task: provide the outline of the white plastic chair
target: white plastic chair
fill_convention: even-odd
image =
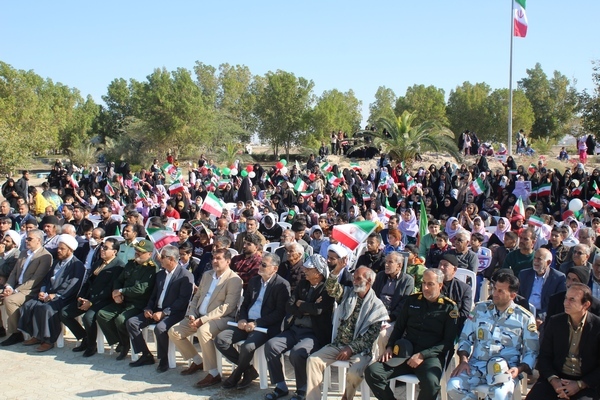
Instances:
[[[291,229],[292,225],[289,223],[285,222],[281,221],[283,222],[278,222],[278,226],[279,225],[283,228],[281,229],[287,230]]]
[[[280,242],[270,242],[272,243],[268,243],[263,246],[263,250],[264,252],[275,253],[275,249],[276,250],[281,247]]]
[[[176,368],[176,347],[174,343],[169,339],[168,350],[168,363],[170,369]],[[154,342],[156,343],[156,336],[154,332],[154,328],[156,327],[156,324],[151,324],[146,327],[142,329],[142,334],[146,339],[148,336],[148,332],[151,331],[154,338]],[[131,352],[131,358],[132,362],[136,362],[139,358],[138,354],[133,351],[133,345],[130,340]]]
[[[472,309],[474,305],[474,302],[476,290],[476,275],[473,271],[462,268],[457,268],[456,275],[455,273],[455,278],[464,282],[471,286],[472,294],[472,303],[470,308]],[[469,281],[470,278],[470,283]]]
[[[280,214],[280,222],[284,222],[288,214],[288,212],[284,212]]]
[[[232,258],[238,255],[239,255],[238,251],[232,248],[229,248],[227,249],[230,254]]]

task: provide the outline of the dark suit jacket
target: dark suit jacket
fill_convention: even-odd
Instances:
[[[88,254],[90,250],[90,246],[88,241],[84,239],[83,240],[80,236],[76,236],[76,239],[78,243],[78,247],[74,252],[74,256],[78,259],[84,264]]]
[[[72,257],[70,261],[64,266],[59,278],[52,283],[51,279],[54,274],[55,267],[62,261],[56,260],[54,263],[52,268],[47,274],[42,284],[42,287],[46,293],[59,295],[61,297],[56,297],[51,301],[59,304],[59,309],[74,301],[77,297],[82,286],[85,273],[85,268],[82,262],[75,257]]]
[[[401,273],[396,286],[388,312],[391,321],[395,321],[400,313],[405,301],[414,291],[414,280],[411,275]],[[376,278],[372,287],[377,297],[381,299],[381,293],[388,279],[388,275],[383,270],[376,274]]]
[[[46,275],[52,266],[52,255],[45,249],[41,247],[33,257],[24,275],[22,284],[18,286],[18,280],[22,272],[24,264],[27,258],[27,250],[22,251],[7,281],[8,285],[25,295],[28,299],[33,298],[37,298],[43,281]]]
[[[366,252],[358,258],[356,265],[357,268],[361,266],[367,266],[372,269],[377,273],[384,270],[385,265],[385,256],[383,255],[383,251],[378,251],[375,255],[368,252]]]
[[[323,346],[331,342],[332,328],[332,318],[334,299],[329,295],[325,289],[325,279],[317,285],[310,298],[308,296],[311,285],[306,279],[302,279],[296,287],[286,306],[286,311],[288,315],[299,318],[306,314],[310,315],[313,330],[319,341],[319,345]],[[286,319],[286,329],[292,325],[293,319]],[[299,307],[295,305],[298,299],[304,301]],[[322,298],[320,302],[316,302],[318,298]]]
[[[274,274],[267,286],[263,299],[261,311],[261,317],[255,321],[257,327],[268,329],[268,336],[273,337],[281,331],[281,325],[285,315],[285,308],[290,296],[290,287],[288,282],[278,274]],[[238,320],[249,320],[248,315],[250,309],[258,297],[262,284],[262,277],[258,275],[250,279],[247,287],[244,291],[244,298],[239,311]]]
[[[550,268],[549,270],[549,274],[542,288],[541,299],[541,309],[537,311],[538,316],[543,320],[548,309],[550,298],[553,294],[566,290],[565,281],[566,283],[566,278],[564,274],[557,270]],[[528,268],[521,271],[518,276],[520,284],[519,291],[518,293],[524,297],[529,301],[536,273],[532,268]]]
[[[191,298],[193,290],[193,276],[188,270],[178,266],[175,270],[167,288],[162,304],[162,312],[168,316],[178,316],[183,320]],[[163,290],[167,274],[163,268],[156,274],[156,281],[151,296],[145,309],[155,312],[159,310],[158,303]]]
[[[567,378],[562,372],[562,367],[568,354],[569,342],[569,337],[568,314],[562,313],[549,318],[546,322],[547,326],[545,330],[541,344],[536,368],[540,373],[540,379],[547,380],[551,375]],[[600,318],[595,315],[588,312],[580,341],[580,349],[579,354],[581,362],[582,377],[580,379],[584,381],[589,387],[597,388],[600,383]]]
[[[122,272],[123,270],[123,263],[115,257],[97,276],[93,274],[95,269],[102,265],[103,260],[100,260],[93,265],[90,271],[90,275],[85,285],[85,289],[79,297],[89,300],[93,303],[93,309],[98,310],[108,305],[113,303],[112,294],[113,285]]]
[[[550,298],[548,307],[546,315],[546,320],[551,317],[559,314],[564,312],[564,302],[566,291],[562,291],[551,296]],[[592,303],[588,311],[595,315],[600,317],[600,300],[592,296]]]

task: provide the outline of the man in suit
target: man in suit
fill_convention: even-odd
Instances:
[[[590,272],[585,266],[581,266],[577,267],[571,267],[568,272],[566,278],[566,286],[567,290],[573,283],[579,283],[588,284],[590,277]],[[566,291],[562,291],[551,296],[550,298],[546,315],[546,321],[552,316],[565,312],[564,305]],[[595,315],[600,316],[600,299],[592,296],[591,305],[588,311]]]
[[[251,278],[244,293],[244,298],[238,314],[237,327],[230,327],[218,334],[215,343],[218,350],[231,362],[237,365],[230,376],[223,384],[223,388],[230,389],[236,387],[241,390],[247,387],[258,377],[258,373],[251,364],[254,351],[280,332],[282,322],[285,316],[285,307],[290,295],[290,287],[288,282],[276,273],[281,260],[274,254],[266,253],[262,259],[257,276]],[[232,346],[239,341],[244,341],[239,352]],[[257,330],[257,328],[266,329],[266,332]]]
[[[151,324],[156,324],[154,329],[157,345],[157,353],[160,360],[156,370],[161,373],[168,370],[168,330],[175,324],[183,319],[193,292],[193,276],[189,271],[179,266],[179,249],[171,244],[162,248],[160,254],[160,261],[162,268],[156,275],[156,284],[147,305],[141,314],[129,318],[126,322],[127,329],[133,345],[133,352],[143,354],[137,361],[130,363],[130,366],[135,367],[154,364],[154,357],[150,352],[143,337],[142,329]]]
[[[66,234],[59,235],[57,251],[57,257],[52,268],[46,276],[43,282],[37,299],[30,299],[22,306],[18,326],[19,330],[28,334],[32,337],[22,343],[27,346],[39,345],[35,350],[39,352],[44,352],[52,349],[62,329],[62,325],[60,321],[60,312],[63,307],[76,300],[77,295],[80,291],[85,273],[85,269],[80,260],[73,256],[73,252],[77,249],[78,245],[76,238]]]
[[[585,284],[573,283],[567,291],[564,304],[566,312],[551,317],[548,321],[542,341],[536,367],[541,375],[526,397],[529,400],[562,398],[574,400],[599,398],[598,391],[600,383],[600,318],[588,312],[591,302],[591,290]]]
[[[287,395],[289,391],[286,383],[281,362],[281,355],[290,349],[290,362],[294,368],[296,380],[296,398],[306,397],[307,383],[306,365],[308,356],[331,341],[331,322],[334,300],[325,289],[325,281],[329,272],[325,259],[321,256],[316,254],[309,257],[304,264],[305,277],[301,279],[287,303],[286,310],[288,317],[285,321],[284,331],[268,341],[265,345],[265,355],[272,384],[276,385],[274,391],[266,396],[272,399]]]
[[[119,242],[114,238],[107,238],[100,248],[100,260],[95,263],[87,281],[83,287],[76,302],[72,302],[63,308],[60,315],[61,322],[68,328],[81,343],[72,350],[76,352],[84,352],[82,357],[89,357],[97,353],[96,339],[97,333],[96,315],[98,311],[112,303],[112,298],[111,294],[114,283],[123,270],[123,265],[116,257],[119,247]],[[75,317],[82,315],[83,328]]]
[[[190,375],[200,370],[208,372],[204,378],[196,383],[194,387],[201,388],[212,386],[221,382],[221,377],[217,368],[217,359],[214,339],[220,332],[227,328],[227,322],[234,321],[242,291],[242,279],[230,269],[231,253],[225,249],[212,250],[212,270],[205,272],[200,282],[199,287],[186,311],[187,318],[169,330],[169,336],[185,360],[192,359],[192,364],[181,372],[182,375]],[[202,356],[201,358],[196,349],[188,337],[196,334],[201,348]]]
[[[538,328],[544,320],[547,310],[550,297],[556,293],[566,290],[565,282],[566,278],[564,274],[557,270],[550,268],[552,261],[552,256],[551,251],[541,248],[535,251],[533,263],[533,268],[529,268],[522,270],[519,274],[520,287],[519,288],[519,294],[526,298],[536,309],[536,323]]]
[[[404,256],[400,253],[395,251],[388,254],[385,258],[384,270],[377,273],[373,287],[375,294],[383,303],[389,315],[389,321],[384,322],[380,333],[377,340],[378,349],[384,350],[395,324],[397,318],[401,311],[405,301],[414,291],[414,281],[413,277],[402,272],[404,264]]]
[[[148,240],[142,240],[135,245],[135,259],[128,262],[125,266],[123,271],[114,283],[111,295],[114,302],[101,309],[97,314],[97,321],[110,346],[118,342],[121,344],[117,348],[120,354],[116,357],[118,361],[123,360],[128,354],[130,347],[130,342],[126,325],[126,320],[142,312],[147,304],[155,284],[156,265],[152,259],[154,245]]]
[[[588,260],[590,259],[591,249],[588,245],[580,243],[574,246],[570,249],[571,259],[565,262],[558,267],[559,271],[566,275],[567,271],[574,266],[584,266],[591,270],[593,264]]]
[[[17,330],[18,321],[20,316],[20,308],[28,300],[37,298],[44,278],[52,266],[52,257],[50,253],[43,248],[44,233],[40,230],[36,229],[32,229],[27,233],[26,242],[26,249],[22,252],[15,266],[8,279],[2,295],[8,319],[7,333],[10,334],[9,338],[1,343],[2,346],[12,345],[24,341],[23,334]]]

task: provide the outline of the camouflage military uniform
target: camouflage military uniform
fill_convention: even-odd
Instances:
[[[478,397],[470,390],[481,384],[486,384],[487,363],[490,358],[498,356],[503,358],[507,361],[509,368],[515,367],[522,363],[527,364],[532,370],[539,351],[539,339],[534,317],[529,311],[513,303],[502,313],[498,312],[492,301],[485,301],[477,304],[467,319],[459,339],[458,350],[470,354],[469,364],[471,376],[464,372],[448,381],[448,395],[452,400],[473,399]],[[489,391],[489,397],[495,399],[511,399],[516,379],[508,382],[492,386]]]

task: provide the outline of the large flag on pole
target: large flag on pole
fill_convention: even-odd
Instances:
[[[420,204],[420,208],[419,229],[419,234],[418,241],[419,243],[428,232],[428,221],[427,212],[426,210],[424,198],[422,198]]]
[[[513,4],[514,34],[515,37],[526,37],[528,25],[528,22],[526,14],[526,0],[514,0]]]

